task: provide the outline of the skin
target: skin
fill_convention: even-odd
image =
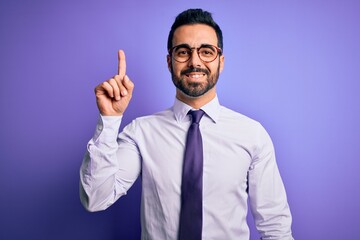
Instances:
[[[180,63],[174,60],[168,54],[167,59],[169,71],[172,73],[174,83],[176,86],[176,81],[183,81],[183,86],[190,88],[194,86],[205,88],[209,81],[213,81],[214,87],[209,90],[205,93],[197,97],[189,96],[178,88],[176,90],[176,97],[181,101],[191,106],[197,110],[212,100],[216,95],[216,83],[218,75],[222,72],[224,65],[224,55],[218,56],[213,62],[207,63],[203,62],[197,55],[196,51],[192,51],[192,56],[186,63]],[[218,40],[215,30],[210,26],[202,24],[196,24],[192,25],[183,25],[175,30],[173,40],[173,46],[181,44],[187,44],[193,47],[198,47],[204,44],[209,44],[217,46]],[[205,74],[202,72],[193,72],[189,74],[181,74],[181,72],[190,68],[208,69],[209,75]],[[201,78],[190,77],[201,74]]]
[[[126,109],[131,99],[134,86],[133,82],[129,78],[126,74],[126,63],[125,54],[123,50],[118,50],[118,74],[112,78],[99,84],[95,89],[95,93],[97,105],[101,115],[106,116],[122,116]]]
[[[183,63],[176,62],[168,54],[167,58],[168,68],[172,75],[175,86],[180,83],[189,90],[200,90],[204,88],[209,84],[215,85],[205,92],[195,96],[190,96],[180,89],[176,87],[176,97],[181,101],[191,106],[195,109],[199,109],[213,99],[216,95],[216,83],[219,75],[222,71],[224,66],[224,55],[218,56],[212,63],[206,63],[201,60],[194,50],[192,56],[187,62]],[[126,62],[124,50],[118,50],[118,74],[111,78],[99,84],[95,89],[96,102],[101,115],[106,116],[122,116],[128,106],[131,99],[134,87],[133,83],[126,74]],[[209,26],[202,24],[195,24],[193,25],[185,25],[180,27],[175,30],[173,40],[173,46],[181,44],[187,44],[193,47],[198,47],[204,44],[209,44],[217,46],[218,41],[215,30]],[[191,72],[183,75],[181,72],[190,68],[194,68],[207,69],[208,75],[203,72]]]

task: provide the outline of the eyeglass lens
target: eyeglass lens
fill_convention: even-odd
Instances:
[[[199,57],[202,61],[206,62],[210,62],[216,59],[217,55],[218,55],[218,51],[215,47],[211,46],[203,46],[201,47],[196,49]],[[192,54],[192,49],[186,46],[180,46],[175,48],[173,52],[173,56],[177,61],[181,62],[185,62],[189,60],[191,58]]]

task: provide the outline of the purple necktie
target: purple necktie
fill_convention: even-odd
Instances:
[[[189,113],[192,117],[192,123],[188,131],[183,167],[181,190],[181,210],[180,217],[179,240],[201,240],[202,232],[202,197],[203,175],[203,150],[202,139],[199,127],[199,123],[204,113],[201,109],[196,111],[190,111]]]

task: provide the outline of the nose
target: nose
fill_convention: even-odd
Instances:
[[[198,53],[197,53],[196,49],[193,49],[192,53],[190,54],[192,54],[188,62],[188,67],[201,67],[202,65],[202,61],[199,57]]]

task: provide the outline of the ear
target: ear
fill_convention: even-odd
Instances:
[[[170,55],[167,55],[167,61],[168,69],[171,73],[172,65],[172,60]]]
[[[221,73],[224,67],[224,62],[225,58],[223,54],[220,56],[220,70],[219,68],[220,73]]]

